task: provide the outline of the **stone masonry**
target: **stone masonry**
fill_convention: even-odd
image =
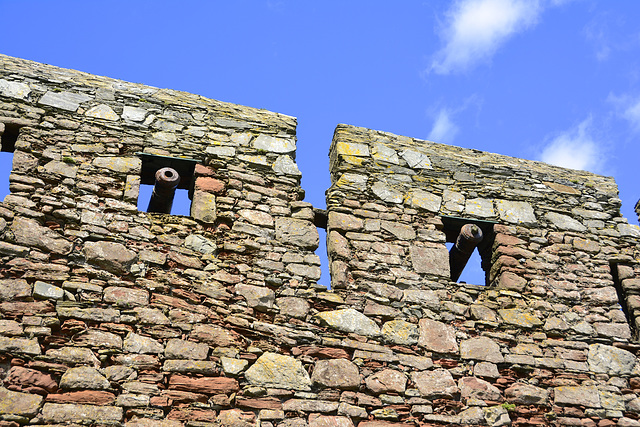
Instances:
[[[9,194],[0,205],[0,427],[49,425],[295,427],[504,426],[640,426],[640,264],[640,230],[621,217],[617,188],[612,178],[345,125],[337,126],[330,150],[331,184],[325,212],[306,203],[295,158],[296,119],[288,116],[12,58],[0,55],[0,130],[3,150],[14,151]],[[139,189],[157,169],[175,166],[192,201],[190,217],[137,211]],[[485,283],[468,284],[451,282],[448,248],[466,222],[477,225],[485,235],[478,248],[486,275]],[[317,284],[320,274],[318,227],[326,228],[332,290]]]

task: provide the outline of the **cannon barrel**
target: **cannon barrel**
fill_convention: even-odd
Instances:
[[[483,239],[483,234],[481,228],[474,224],[465,224],[461,229],[455,243],[450,250],[449,254],[449,258],[451,278],[452,281],[457,281],[466,265],[474,250]]]
[[[180,181],[180,176],[177,171],[169,167],[165,167],[158,170],[155,175],[156,182],[150,199],[147,211],[149,212],[164,213],[170,214],[176,189]]]

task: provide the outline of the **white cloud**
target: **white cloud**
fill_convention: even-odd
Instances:
[[[540,158],[544,162],[567,168],[592,171],[593,172],[601,168],[604,161],[604,154],[602,145],[595,140],[591,129],[591,118],[587,118],[576,127],[561,133],[552,139],[543,150]]]
[[[451,111],[443,107],[438,113],[432,128],[427,138],[429,140],[442,143],[452,143],[459,130],[458,126],[451,120]]]
[[[632,126],[636,131],[640,131],[640,98],[639,98],[629,103],[622,114],[623,117],[630,122]]]
[[[435,54],[430,69],[439,74],[447,74],[457,71],[464,71],[479,62],[489,59],[502,44],[511,36],[534,25],[543,8],[538,0],[458,0],[447,15],[447,24],[441,33],[446,45]]]

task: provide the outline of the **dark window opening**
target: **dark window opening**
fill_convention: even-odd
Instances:
[[[138,210],[147,212],[164,213],[169,213],[173,215],[179,215],[190,216],[191,203],[194,181],[193,176],[197,160],[154,155],[143,153],[137,153],[142,160],[141,177],[141,182],[138,199]]]
[[[20,126],[10,123],[4,123],[0,122],[0,193],[0,202],[10,193],[9,184],[9,178],[12,170],[13,154],[16,142],[19,134]]]
[[[453,217],[442,217],[449,256],[451,276],[452,281],[475,284],[488,285],[489,275],[491,264],[492,249],[494,240],[493,222],[475,220]],[[465,225],[461,244],[454,248]],[[476,242],[481,234],[481,241]]]

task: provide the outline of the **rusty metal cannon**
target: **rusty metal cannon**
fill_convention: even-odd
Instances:
[[[148,207],[147,212],[165,213],[170,214],[176,189],[180,181],[181,177],[176,170],[168,167],[165,167],[158,170],[155,174],[155,183]]]
[[[466,224],[461,227],[459,235],[457,236],[455,244],[451,248],[449,254],[450,272],[452,281],[457,281],[466,265],[474,250],[483,239],[483,233],[479,226],[475,224]]]

